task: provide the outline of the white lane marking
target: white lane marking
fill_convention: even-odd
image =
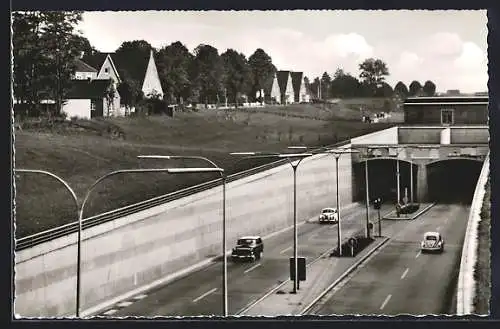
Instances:
[[[244,271],[245,274],[259,267],[260,266],[261,266],[260,262],[259,264],[257,264],[248,269]]]
[[[392,296],[390,293],[385,299],[381,306],[380,305],[380,310],[382,310],[386,305],[388,303]]]
[[[117,306],[122,308],[127,307],[133,304],[133,302],[127,301],[123,301],[125,302],[118,303]]]
[[[133,297],[133,299],[138,300],[140,300],[148,296],[146,294],[143,294]]]
[[[218,288],[214,288],[209,291],[205,293],[193,300],[194,304],[195,303],[212,293],[216,291],[217,289]]]
[[[119,310],[115,309],[111,309],[102,314],[105,315],[111,315],[117,312]]]
[[[401,279],[404,279],[408,273],[409,269],[410,268],[406,268],[406,269],[401,276],[400,280]]]
[[[415,258],[417,258],[421,255],[421,251],[420,251],[416,254]]]
[[[287,248],[286,248],[279,253],[282,254],[291,249],[293,247],[291,246]]]

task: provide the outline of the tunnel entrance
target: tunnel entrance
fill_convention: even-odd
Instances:
[[[374,159],[368,160],[369,196],[370,200],[380,197],[384,203],[390,203],[395,204],[397,199],[397,159]],[[353,197],[354,201],[362,202],[366,199],[365,178],[365,161],[353,165],[354,182]],[[409,203],[411,200],[411,175],[410,168],[412,167],[411,163],[403,160],[399,160],[400,176],[400,198],[402,202],[405,197]],[[417,165],[413,165],[413,198],[417,201]]]
[[[465,203],[469,204],[472,200],[476,185],[483,165],[480,161],[464,159],[452,159],[432,163],[428,165],[427,170],[428,195],[430,201],[442,203]]]

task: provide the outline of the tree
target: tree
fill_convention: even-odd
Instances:
[[[375,93],[378,86],[385,81],[385,77],[389,75],[389,71],[387,67],[386,63],[379,59],[369,58],[360,64],[359,63],[360,74],[360,78],[362,82],[371,92]]]
[[[98,52],[96,48],[93,47],[90,43],[88,39],[80,35],[73,35],[73,40],[72,42],[80,53],[79,52],[79,57],[93,56],[94,54]]]
[[[424,83],[423,89],[423,93],[427,96],[434,96],[436,91],[436,86],[432,81],[428,80]]]
[[[310,91],[313,96],[313,98],[319,98],[320,94],[319,89],[320,83],[320,79],[319,77],[315,77],[312,83],[310,83]]]
[[[122,76],[122,82],[118,85],[117,90],[120,96],[120,100],[123,105],[128,109],[135,107],[137,103],[141,101],[144,97],[143,98],[143,93],[140,87],[136,85],[134,81],[125,75],[126,76]]]
[[[193,59],[193,55],[189,51],[181,42],[177,41],[159,50],[157,57],[157,61],[158,73],[164,90],[168,100],[171,101],[179,102],[181,97],[185,98],[189,97],[190,82],[189,71],[190,66]]]
[[[331,78],[327,72],[324,72],[321,78],[321,99],[327,99],[330,97],[329,92],[330,90]]]
[[[386,97],[384,98],[392,97],[394,93],[393,89],[392,88],[388,83],[384,82],[382,82],[380,86],[377,88],[376,92],[376,96],[379,97]]]
[[[362,96],[360,87],[361,85],[358,79],[350,74],[346,74],[343,70],[337,70],[334,75],[334,79],[331,83],[330,93],[332,97],[344,98],[357,97]]]
[[[395,86],[394,88],[394,92],[400,96],[401,98],[405,98],[409,95],[409,91],[407,87],[403,82],[399,81]]]
[[[192,72],[193,84],[198,88],[200,95],[205,100],[205,105],[207,108],[209,99],[213,99],[218,98],[219,91],[222,89],[223,75],[224,71],[222,62],[217,49],[209,45],[201,44],[194,50],[195,56],[193,61]]]
[[[421,94],[422,90],[422,86],[419,81],[413,80],[409,86],[409,96],[418,96]]]
[[[36,111],[44,86],[41,75],[38,73],[43,71],[43,65],[46,65],[44,55],[42,51],[43,47],[40,38],[41,34],[42,16],[40,12],[27,12],[23,13],[15,12],[12,15],[12,25],[13,33],[12,37],[13,49],[13,92],[18,105],[22,108],[24,113],[28,115],[32,111]]]
[[[261,90],[264,89],[266,81],[267,81],[276,73],[276,69],[272,62],[272,58],[262,49],[258,48],[249,58],[248,60],[252,75],[252,87],[251,94],[255,95],[258,90],[259,92],[259,98],[263,101],[264,97],[260,93]]]
[[[82,12],[76,11],[64,12],[42,12],[41,16],[43,22],[41,40],[43,47],[43,52],[48,60],[43,72],[44,82],[49,89],[49,96],[56,101],[56,113],[60,115],[62,106],[70,89],[70,83],[75,71],[75,66],[74,59],[80,56],[79,44],[79,40],[75,35],[75,28],[82,18]]]
[[[244,90],[246,85],[248,82],[250,74],[250,69],[246,58],[244,54],[239,53],[232,49],[228,49],[226,52],[221,55],[221,57],[224,67],[224,85],[227,89],[228,93],[234,100],[237,108],[238,104],[237,99],[239,93],[240,93]]]
[[[134,80],[135,84],[142,87],[141,85],[143,82],[145,72],[144,71],[149,59],[151,50],[156,51],[146,40],[135,40],[123,42],[115,52],[114,57],[120,76],[126,76],[130,79]]]

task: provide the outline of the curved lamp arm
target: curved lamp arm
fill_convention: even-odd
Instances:
[[[14,172],[25,173],[34,173],[46,175],[51,177],[55,179],[64,185],[65,187],[70,193],[72,197],[75,202],[77,209],[79,208],[78,199],[74,190],[70,187],[68,183],[58,176],[50,172],[42,170],[22,169],[14,169]]]

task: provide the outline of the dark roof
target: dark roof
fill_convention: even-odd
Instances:
[[[92,67],[96,68],[97,71],[99,71],[104,63],[104,62],[106,58],[109,53],[107,53],[95,52],[94,54],[90,55],[85,55],[82,59],[82,61],[86,63]]]
[[[72,80],[70,89],[67,96],[68,99],[88,99],[105,98],[106,92],[111,80],[110,79],[104,80],[95,80]]]
[[[298,94],[300,91],[300,87],[302,83],[303,73],[304,72],[291,72],[292,82],[293,87],[295,94],[299,95]]]
[[[290,71],[277,71],[277,78],[281,93],[285,92],[286,90],[288,79],[288,77],[290,73]]]
[[[79,59],[76,59],[75,62],[75,71],[80,72],[93,72],[97,73],[99,71],[93,67],[89,65],[83,61]]]
[[[97,52],[92,55],[85,56],[81,59],[90,65],[96,67],[98,71],[102,66],[107,56],[110,55],[112,60],[121,79],[126,79],[130,78],[139,84],[142,85],[145,77],[150,54],[150,51],[148,50],[146,55],[146,51],[142,56],[134,59],[133,63],[127,62],[115,53],[107,53]]]
[[[405,99],[404,105],[415,105],[420,104],[424,105],[431,104],[452,104],[475,103],[482,104],[488,102],[488,96],[438,96],[436,97],[413,97]]]

